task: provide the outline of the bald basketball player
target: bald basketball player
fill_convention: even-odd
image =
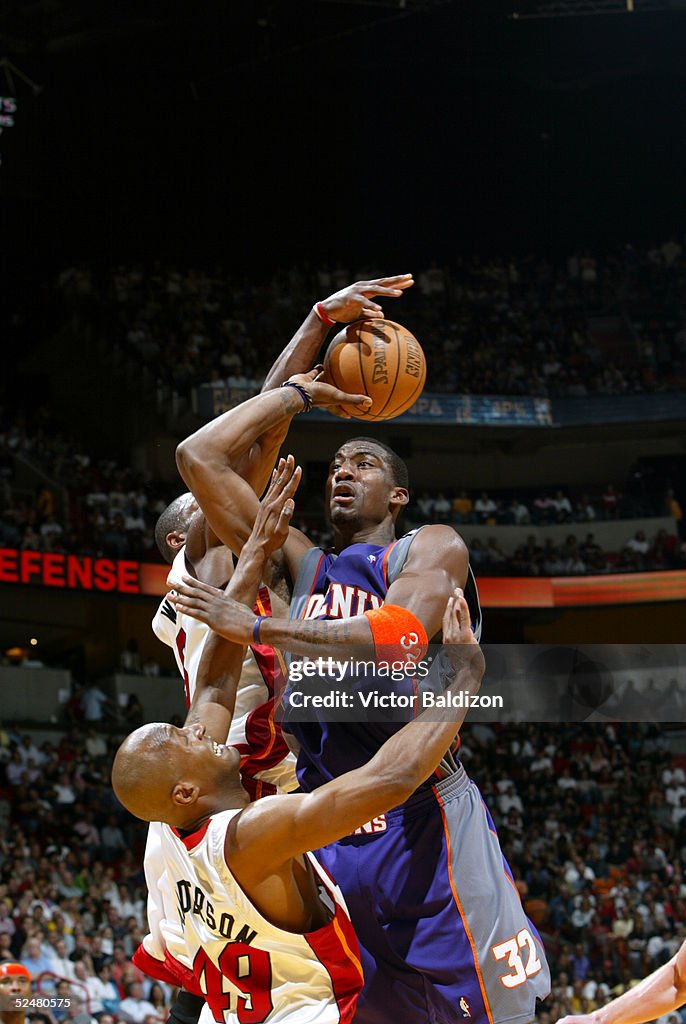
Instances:
[[[210,1017],[231,1024],[244,1020],[291,1020],[300,1024],[351,1022],[363,980],[357,943],[340,890],[309,851],[348,834],[367,821],[404,801],[435,768],[464,718],[465,709],[453,708],[429,722],[422,715],[388,740],[369,763],[309,793],[267,797],[249,804],[239,781],[239,756],[233,748],[210,739],[202,722],[180,729],[163,723],[140,728],[124,741],[115,758],[111,780],[117,797],[137,817],[165,822],[153,867],[159,874],[164,908],[134,960],[146,973],[206,997]],[[254,597],[267,557],[286,539],[299,473],[291,458],[281,461],[227,589],[229,596],[250,602]],[[443,619],[443,633],[455,674],[449,690],[477,692],[484,670],[483,658],[470,626],[468,607],[460,590],[451,595]],[[241,645],[234,645],[236,671],[235,686],[243,654]]]

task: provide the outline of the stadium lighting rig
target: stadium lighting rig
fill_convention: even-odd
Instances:
[[[666,11],[679,12],[686,12],[686,0],[544,0],[544,2],[537,3],[512,12],[509,16],[511,20],[524,20],[606,15],[619,15],[649,13]]]
[[[17,78],[29,87],[35,96],[39,95],[42,91],[42,87],[32,80],[6,57],[0,58],[0,68],[4,73],[5,80],[7,84],[7,90],[12,97],[16,96],[16,92],[14,79]]]
[[[424,12],[451,5],[456,0],[317,0],[317,2],[337,6],[382,8],[388,10],[411,12]]]

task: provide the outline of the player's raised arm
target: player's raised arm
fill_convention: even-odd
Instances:
[[[294,507],[293,498],[301,477],[301,470],[296,464],[291,455],[281,460],[273,472],[270,487],[259,505],[253,529],[241,552],[236,568],[226,588],[227,597],[252,605],[255,599],[266,561],[286,540]],[[205,644],[198,668],[194,697],[186,719],[185,725],[204,724],[208,734],[218,741],[223,741],[228,733],[233,715],[237,685],[240,677],[245,649],[243,645],[234,643],[217,634],[211,634]]]
[[[237,468],[258,438],[278,425],[289,425],[294,416],[313,407],[337,409],[342,402],[366,406],[370,400],[364,395],[348,396],[332,386],[315,380],[319,371],[314,369],[310,373],[294,377],[294,386],[285,386],[256,396],[223,414],[202,427],[177,447],[176,456],[179,472],[200,506],[211,528],[221,541],[238,554],[250,533],[258,507],[258,499],[254,490],[239,473]]]
[[[686,1003],[686,942],[669,961],[636,985],[603,1007],[584,1015],[570,1015],[559,1020],[557,1024],[645,1024],[681,1007]]]
[[[289,858],[308,850],[318,848],[343,837],[365,822],[406,800],[433,772],[453,740],[466,714],[466,707],[444,709],[439,714],[425,712],[390,738],[367,764],[336,779],[307,794],[290,795],[281,805],[276,798],[261,801],[242,813],[227,838],[227,860],[240,879],[248,885],[258,881]],[[448,601],[443,620],[444,642],[448,647],[455,675],[445,693],[478,693],[485,666],[483,655],[471,629],[468,607],[461,590],[456,590]]]
[[[275,362],[268,374],[262,390],[267,390],[279,386],[292,375],[306,372],[314,365],[328,330],[336,325],[348,323],[361,319],[382,318],[384,314],[382,306],[373,299],[377,297],[398,298],[414,284],[411,273],[365,281],[358,281],[336,292],[314,305],[309,315]]]
[[[312,406],[327,408],[340,415],[342,404],[370,404],[366,396],[354,396],[350,401],[344,393],[320,383],[312,388],[308,386],[319,372],[306,373],[312,365],[330,326],[362,318],[383,316],[382,306],[373,301],[374,296],[398,297],[414,283],[410,273],[352,284],[317,303],[268,373],[262,392],[276,388],[295,375],[305,374],[305,379],[294,377],[303,391],[302,405],[291,394],[291,401],[275,401],[266,405],[257,404],[258,414],[253,416],[255,398],[217,417],[184,440],[177,448],[176,456],[179,472],[198,502],[211,528],[218,538],[234,551],[239,551],[249,532],[256,508],[247,489],[238,484],[235,477],[241,478],[257,496],[264,488],[293,416]]]

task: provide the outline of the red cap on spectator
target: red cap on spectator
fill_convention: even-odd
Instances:
[[[7,962],[0,965],[0,977],[4,977],[12,975],[22,975],[31,980],[31,974],[25,966],[16,962]]]

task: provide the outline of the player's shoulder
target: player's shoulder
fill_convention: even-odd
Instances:
[[[439,564],[444,558],[463,557],[468,556],[468,549],[462,537],[451,527],[445,524],[429,524],[418,529],[412,537],[408,553],[408,561],[420,558],[424,561]]]

